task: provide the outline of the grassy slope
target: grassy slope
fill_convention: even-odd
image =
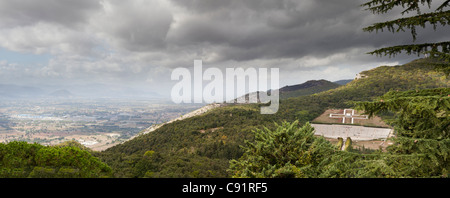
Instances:
[[[337,108],[350,107],[349,101],[366,101],[382,95],[392,89],[401,91],[405,90],[441,87],[448,87],[450,83],[444,74],[435,70],[433,61],[426,59],[420,59],[404,65],[392,67],[383,66],[364,72],[368,77],[363,79],[355,80],[341,87],[316,94],[285,99],[280,101],[280,110],[274,115],[260,115],[258,104],[238,105],[232,105],[216,109],[205,114],[166,125],[151,133],[139,137],[111,148],[97,155],[113,169],[116,177],[228,177],[227,169],[229,160],[238,158],[243,153],[239,147],[246,140],[252,140],[253,135],[251,131],[257,127],[262,128],[263,126],[271,128],[274,122],[300,120],[300,124],[310,121],[329,108]],[[151,150],[156,152],[152,159],[144,157],[145,152]],[[202,134],[201,130],[207,131]]]

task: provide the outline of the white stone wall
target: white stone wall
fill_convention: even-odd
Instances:
[[[339,125],[317,124],[311,124],[315,129],[315,135],[320,135],[329,138],[333,138],[338,139],[336,138],[341,137],[345,140],[348,136],[353,140],[366,140],[385,139],[389,137],[393,130],[388,128],[380,128],[368,127],[349,125]]]

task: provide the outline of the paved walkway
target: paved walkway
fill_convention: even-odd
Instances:
[[[321,124],[311,124],[315,129],[315,135],[320,135],[329,138],[333,138],[338,139],[336,138],[341,137],[345,140],[348,136],[353,140],[366,140],[385,139],[389,137],[393,130],[389,128],[380,128],[368,127],[349,125],[343,125]]]

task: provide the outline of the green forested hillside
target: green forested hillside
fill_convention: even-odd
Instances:
[[[10,177],[17,178],[27,177],[36,178],[84,178],[107,177],[111,177],[111,168],[86,151],[74,146],[44,146],[36,143],[32,144],[25,142],[19,142],[16,141],[5,144],[0,142],[0,178]]]
[[[167,124],[153,132],[138,137],[125,143],[118,145],[96,155],[113,169],[114,177],[231,177],[227,171],[230,159],[238,159],[243,153],[241,146],[245,140],[253,141],[253,130],[266,128],[275,129],[275,123],[286,121],[292,122],[298,120],[301,125],[315,118],[329,108],[343,108],[352,106],[351,101],[369,101],[391,90],[397,90],[401,91],[450,86],[450,82],[444,73],[434,68],[443,64],[430,59],[420,59],[404,65],[391,67],[384,66],[363,72],[367,77],[353,81],[344,86],[316,94],[285,99],[281,100],[279,111],[272,115],[261,115],[258,107],[263,104],[230,105],[213,110],[205,114]]]
[[[323,138],[314,136],[314,129],[308,122],[300,127],[296,121],[291,123],[285,122],[277,126],[275,130],[254,130],[255,141],[246,141],[244,148],[245,152],[239,159],[230,161],[230,171],[234,177],[279,177],[283,178],[290,177],[323,177],[327,178],[342,177],[432,177],[449,177],[450,163],[450,87],[403,91],[391,91],[373,101],[367,102],[358,102],[358,107],[363,109],[372,115],[382,111],[390,111],[396,115],[393,120],[396,136],[389,140],[393,143],[383,151],[379,150],[375,151],[356,150],[351,147],[351,139],[347,138],[344,149],[342,151],[343,142],[334,146]]]

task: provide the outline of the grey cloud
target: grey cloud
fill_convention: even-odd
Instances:
[[[0,27],[4,28],[5,27],[30,25],[41,21],[55,23],[66,26],[70,26],[85,22],[86,22],[88,16],[100,8],[99,2],[94,0],[78,0],[74,1],[70,0],[38,0],[40,1],[32,0],[2,0],[0,3]]]
[[[228,1],[172,0],[188,10],[193,15],[172,32],[173,44],[178,45],[195,45],[202,48],[202,43],[223,46],[218,53],[223,57],[218,60],[232,59],[237,60],[248,60],[256,58],[297,58],[308,55],[324,56],[336,53],[343,49],[357,47],[379,47],[391,43],[411,43],[411,37],[409,32],[393,34],[379,33],[379,34],[363,32],[362,28],[376,22],[387,20],[391,17],[398,17],[400,13],[394,11],[382,16],[376,16],[359,6],[366,1],[343,0],[337,1],[316,0],[312,1],[297,1],[281,0],[277,1],[245,0]],[[430,38],[430,34],[434,38],[446,36],[445,31],[434,32],[426,30],[422,38]]]
[[[91,16],[101,8],[99,1],[91,0],[78,0],[74,1],[68,0],[4,0],[0,2],[0,46],[13,51],[38,54],[48,53],[56,55],[65,54],[69,54],[81,56],[90,56],[95,54],[95,47],[97,43],[86,30],[86,26],[89,22]]]
[[[375,15],[359,6],[367,0],[170,0],[135,0],[131,1],[113,0],[79,0],[73,1],[51,0],[1,0],[0,5],[0,47],[17,52],[48,53],[52,55],[48,65],[29,69],[37,72],[27,73],[28,77],[35,75],[35,79],[45,81],[44,77],[70,81],[128,82],[149,82],[170,84],[170,70],[176,67],[192,67],[194,59],[202,59],[205,65],[222,68],[235,65],[279,67],[281,72],[289,73],[302,72],[314,72],[319,75],[321,69],[328,69],[324,75],[331,75],[332,71],[339,70],[342,76],[353,67],[356,71],[358,65],[376,66],[376,61],[396,62],[410,59],[403,56],[392,59],[369,56],[364,53],[380,47],[410,43],[412,39],[409,32],[394,34],[387,32],[373,33],[363,32],[362,28],[376,22],[386,21],[401,16],[396,11],[380,16]],[[420,29],[417,43],[450,39],[448,27],[438,27],[436,32],[429,28],[425,30]],[[3,77],[17,70],[3,70]],[[294,82],[302,83],[299,79],[285,79]],[[15,76],[20,77],[20,72]]]
[[[141,51],[139,52],[151,51],[157,49],[164,49],[166,44],[165,40],[171,24],[173,20],[171,11],[162,3],[158,1],[120,1],[107,1],[103,2],[104,9],[97,16],[98,18],[92,21],[97,28],[96,31],[100,32],[110,38],[113,44],[117,45],[117,47],[126,49],[132,51]]]
[[[221,59],[246,60],[257,58],[276,58],[299,57],[314,53],[325,54],[333,53],[337,50],[357,44],[363,40],[350,40],[356,37],[361,37],[358,19],[364,18],[364,14],[360,10],[358,1],[341,1],[337,2],[321,1],[225,1],[229,3],[218,1],[210,1],[214,3],[203,4],[195,0],[190,1],[175,1],[188,9],[195,9],[190,12],[193,16],[182,23],[172,34],[172,44],[181,45],[195,45],[202,47],[201,43],[224,46],[219,52]]]

